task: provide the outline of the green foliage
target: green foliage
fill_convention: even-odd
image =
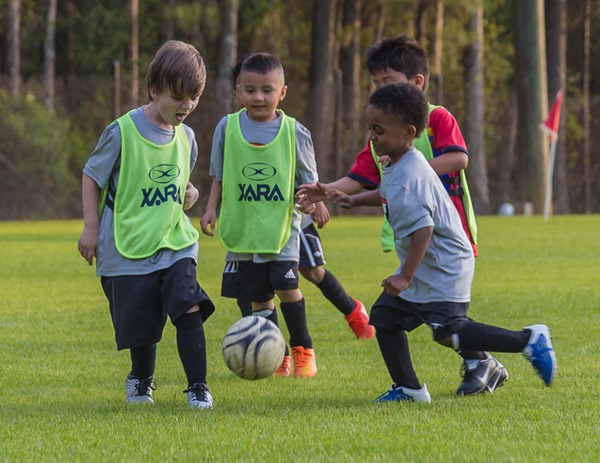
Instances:
[[[78,215],[79,189],[73,169],[83,144],[81,137],[76,131],[72,131],[68,120],[48,113],[42,106],[29,97],[15,98],[9,95],[4,89],[0,89],[0,112],[4,115],[0,120],[0,151],[3,155],[4,162],[0,162],[0,170],[2,178],[0,185],[0,219],[74,217]]]
[[[243,381],[228,371],[222,359],[219,345],[228,326],[240,316],[234,301],[218,297],[224,253],[216,238],[202,237],[198,279],[217,304],[217,311],[206,323],[209,383],[216,400],[214,410],[201,411],[187,409],[184,396],[185,378],[178,359],[174,329],[169,323],[159,346],[154,407],[124,404],[124,380],[129,370],[128,353],[116,351],[108,307],[96,276],[74,249],[83,224],[79,221],[61,222],[0,223],[0,293],[0,345],[2,386],[0,390],[0,443],[2,461],[147,462],[185,461],[380,462],[527,462],[599,461],[597,434],[600,422],[596,406],[600,392],[597,374],[600,328],[600,275],[597,270],[599,216],[554,216],[545,224],[541,217],[483,217],[480,221],[480,247],[470,315],[479,321],[518,329],[530,323],[549,323],[559,364],[558,378],[551,388],[544,387],[526,360],[520,354],[496,354],[511,374],[508,383],[493,394],[459,399],[453,394],[459,382],[459,360],[455,353],[432,342],[430,331],[423,326],[408,335],[416,371],[432,393],[431,405],[403,404],[375,406],[370,401],[391,385],[375,340],[356,342],[341,316],[313,285],[301,279],[319,368],[317,377],[305,380],[271,378],[255,382]],[[335,218],[322,232],[328,268],[368,309],[381,290],[378,283],[398,265],[393,254],[382,254],[378,246],[379,217],[365,218]]]

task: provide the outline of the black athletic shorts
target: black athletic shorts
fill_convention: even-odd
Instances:
[[[433,330],[434,339],[443,339],[458,331],[469,319],[466,314],[470,303],[444,302],[418,303],[410,302],[400,297],[392,296],[383,291],[371,308],[369,323],[379,329],[388,330],[399,328],[409,332],[425,323]]]
[[[275,295],[275,290],[289,290],[298,289],[298,262],[292,261],[272,261],[264,263],[255,263],[251,261],[238,261],[238,280],[240,293],[239,295],[243,300],[255,302],[264,302],[273,299]]]
[[[313,223],[310,224],[302,229],[300,235],[300,249],[299,268],[312,268],[324,265],[326,264],[320,238],[316,228]]]
[[[215,311],[214,304],[196,281],[196,267],[193,259],[188,258],[178,261],[170,267],[146,275],[130,275],[101,278],[101,284],[108,300],[118,350],[141,347],[160,342],[168,315],[173,322],[195,305],[199,305],[203,322]]]
[[[239,297],[240,293],[239,275],[238,271],[239,263],[238,261],[226,261],[222,276],[221,287],[221,296],[224,297],[237,299]]]

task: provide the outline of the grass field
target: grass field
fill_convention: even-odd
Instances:
[[[432,397],[432,404],[373,405],[370,401],[391,386],[375,340],[356,342],[342,317],[311,284],[301,280],[320,372],[314,379],[272,378],[250,383],[235,377],[227,369],[221,357],[220,342],[228,326],[240,316],[234,301],[218,297],[224,254],[217,240],[201,237],[198,279],[217,304],[217,311],[205,326],[208,344],[209,384],[215,398],[215,409],[205,411],[189,410],[184,399],[185,378],[177,356],[173,327],[168,323],[158,353],[154,407],[124,404],[124,381],[129,365],[128,352],[116,352],[107,305],[94,272],[76,252],[81,222],[46,222],[0,223],[0,462],[96,462],[289,461],[510,462],[600,462],[600,341],[600,216],[556,216],[546,223],[539,217],[479,217],[480,242],[470,315],[477,320],[516,329],[539,321],[550,326],[560,369],[553,387],[546,388],[525,359],[519,354],[496,354],[511,374],[508,383],[494,394],[459,399],[453,394],[460,381],[458,356],[431,341],[430,333],[423,326],[409,335],[413,358],[419,378],[427,384]],[[395,255],[381,253],[378,247],[379,218],[337,217],[321,232],[329,268],[353,294],[369,306],[379,294],[379,282],[397,267]]]

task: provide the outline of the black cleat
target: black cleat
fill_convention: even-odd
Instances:
[[[492,357],[482,360],[465,360],[462,367],[463,373],[463,380],[456,393],[458,395],[471,395],[488,392],[492,392],[503,385],[508,378],[508,373],[506,369],[498,360]]]

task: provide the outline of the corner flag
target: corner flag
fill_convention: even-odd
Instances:
[[[551,108],[546,120],[540,124],[540,129],[546,133],[551,139],[556,139],[558,136],[558,129],[560,117],[561,108],[563,97],[563,93],[559,90],[556,95],[554,104]]]
[[[546,133],[550,138],[551,142],[550,151],[550,156],[547,175],[544,214],[544,220],[547,221],[550,213],[552,193],[552,179],[553,175],[556,151],[556,147],[558,135],[558,129],[560,118],[560,114],[563,97],[563,93],[559,90],[556,95],[554,103],[545,121],[540,124],[540,129]]]

